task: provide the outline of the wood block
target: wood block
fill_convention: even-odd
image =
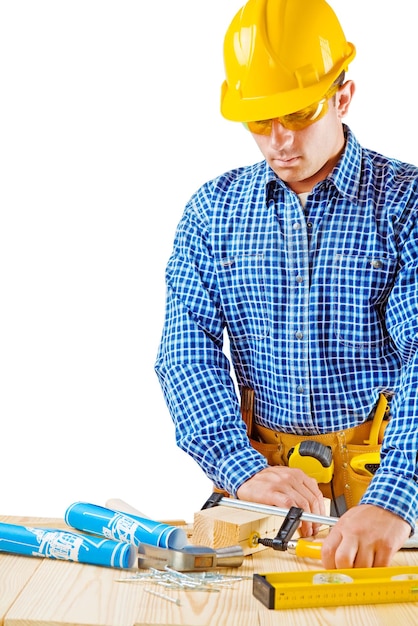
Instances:
[[[194,545],[202,545],[216,549],[234,545],[240,545],[245,554],[251,554],[265,548],[262,544],[254,543],[254,537],[269,538],[275,537],[283,522],[284,517],[262,514],[255,512],[218,506],[213,508],[202,510],[194,515],[194,523],[191,541]]]
[[[246,555],[255,553],[266,548],[261,544],[257,543],[257,537],[264,538],[275,538],[284,520],[283,516],[268,515],[261,513],[226,507],[220,505],[197,512],[194,516],[194,521],[191,544],[206,546],[215,549],[236,545],[240,545]],[[330,508],[330,501],[326,499],[325,503],[328,516]],[[299,538],[298,530],[293,537]]]

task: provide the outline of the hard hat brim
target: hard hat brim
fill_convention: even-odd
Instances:
[[[304,86],[300,88],[275,94],[263,95],[256,97],[243,97],[239,85],[232,87],[224,80],[221,89],[221,114],[230,121],[247,122],[278,117],[290,114],[309,106],[321,99],[341,73],[347,70],[349,63],[354,59],[356,52],[355,46],[347,41],[348,55],[332,68],[332,72],[327,74],[318,82],[310,86]]]

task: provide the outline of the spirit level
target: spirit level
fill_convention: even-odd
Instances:
[[[418,602],[418,566],[405,566],[403,567],[361,568],[300,572],[253,574],[253,595],[269,609],[284,609],[350,605],[408,602]]]

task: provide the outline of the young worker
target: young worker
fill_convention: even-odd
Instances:
[[[334,454],[336,484],[343,484],[333,495],[348,506],[323,543],[322,562],[325,568],[386,566],[408,538],[418,516],[417,456],[418,444],[418,168],[362,148],[343,120],[354,94],[354,84],[344,76],[356,48],[347,41],[335,13],[324,0],[249,0],[233,19],[225,35],[224,52],[226,79],[222,86],[221,109],[224,118],[244,123],[265,158],[261,162],[225,173],[203,185],[191,198],[179,223],[167,272],[166,318],[156,368],[176,430],[177,444],[195,459],[217,488],[241,499],[324,514],[323,496],[316,480],[297,467],[288,467],[288,457],[296,442],[311,439],[330,446]],[[380,466],[371,480],[348,468],[353,453],[367,452],[374,411],[382,391],[390,398],[390,414],[380,451]],[[239,389],[251,388],[255,395],[253,442],[247,435],[228,360],[223,351],[224,328],[229,336],[231,359]],[[300,530],[305,537],[316,531],[315,525],[304,522]],[[363,496],[350,497],[359,487]]]

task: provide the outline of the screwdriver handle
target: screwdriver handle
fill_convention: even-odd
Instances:
[[[317,559],[321,559],[322,542],[300,539],[296,540],[292,540],[288,542],[287,551],[299,557],[305,557]]]

